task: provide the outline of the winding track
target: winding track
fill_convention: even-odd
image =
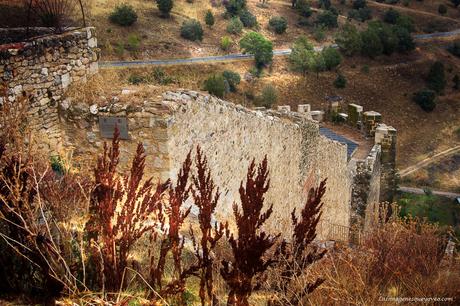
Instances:
[[[233,54],[213,56],[197,57],[177,59],[158,59],[146,60],[124,61],[101,61],[99,64],[102,69],[120,68],[130,68],[146,66],[163,66],[176,65],[199,64],[219,62],[228,62],[249,60],[253,58],[253,55],[239,53],[237,54]],[[428,39],[452,37],[460,35],[460,29],[447,32],[440,32],[428,34],[422,34],[414,35],[413,37],[415,41],[423,42]],[[291,49],[280,49],[273,51],[274,56],[287,56],[291,53]],[[330,45],[323,45],[321,46],[316,46],[315,51],[320,51]],[[331,47],[336,47],[338,46],[332,43]]]

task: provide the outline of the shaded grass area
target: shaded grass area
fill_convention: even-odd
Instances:
[[[409,216],[421,218],[425,218],[430,222],[437,223],[442,227],[452,227],[457,237],[460,237],[460,205],[456,204],[454,200],[445,197],[434,195],[428,191],[422,195],[419,194],[401,193],[397,201],[400,208],[400,213],[401,217],[407,217]]]

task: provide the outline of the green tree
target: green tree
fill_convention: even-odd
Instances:
[[[248,53],[254,55],[256,66],[260,68],[263,66],[271,63],[273,59],[273,46],[272,42],[259,33],[250,31],[240,40],[239,44],[244,53]]]
[[[365,0],[353,0],[352,4],[353,8],[354,9],[358,9],[365,8],[367,5],[367,1]]]
[[[351,56],[361,51],[362,42],[360,34],[355,26],[348,22],[343,28],[343,29],[336,37],[335,42],[339,47],[342,53],[348,56]]]
[[[390,26],[381,22],[382,21],[371,21],[373,22],[369,22],[368,28],[375,32],[379,36],[382,46],[383,50],[382,52],[387,55],[391,55],[396,49],[398,45],[398,38]]]
[[[342,59],[340,54],[338,50],[335,48],[331,47],[327,47],[322,50],[321,54],[324,60],[326,70],[330,70],[337,67],[341,63]]]
[[[397,25],[404,28],[411,33],[415,31],[415,27],[414,22],[412,18],[406,15],[401,15],[397,18],[396,25]]]
[[[158,8],[162,14],[163,17],[169,17],[170,15],[170,13],[173,7],[173,1],[171,0],[157,0],[157,4]]]
[[[244,27],[251,28],[256,26],[257,24],[257,19],[249,10],[245,9],[241,11],[241,12],[239,15],[240,20],[242,23]]]
[[[443,92],[445,88],[446,84],[446,80],[445,76],[444,65],[441,61],[437,61],[432,64],[432,65],[428,74],[427,80],[428,86],[428,88],[433,90],[438,94]]]
[[[309,43],[308,39],[304,36],[300,36],[294,43],[291,49],[291,54],[289,55],[289,59],[290,65],[292,70],[300,72],[304,74],[308,72],[308,71],[312,65],[314,54],[314,50],[313,45]]]
[[[398,41],[397,51],[403,53],[411,51],[415,49],[415,43],[412,36],[408,30],[406,28],[398,26],[393,27],[393,31],[397,37]]]
[[[272,85],[270,84],[266,84],[262,89],[260,96],[258,96],[256,100],[256,104],[259,106],[263,106],[267,108],[271,108],[273,104],[277,103],[278,97],[278,92],[276,88]]]
[[[205,21],[206,25],[209,25],[207,26],[212,27],[214,25],[215,21],[214,16],[211,10],[208,10],[206,13],[205,17]]]
[[[221,38],[221,49],[225,51],[227,51],[233,43],[232,39],[228,36],[225,36]]]
[[[383,53],[383,46],[377,31],[375,29],[369,28],[367,30],[361,33],[362,46],[361,53],[366,56],[373,58]]]
[[[440,4],[438,8],[438,13],[442,15],[445,15],[447,12],[447,6],[443,5],[445,4]]]
[[[413,97],[413,101],[417,103],[422,109],[428,112],[429,112],[433,111],[436,106],[436,92],[432,90],[426,89],[424,89],[414,93]]]
[[[211,94],[221,98],[224,96],[225,92],[225,80],[223,76],[221,75],[211,75],[204,83],[204,90],[208,91]]]

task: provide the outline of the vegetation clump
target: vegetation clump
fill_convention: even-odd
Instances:
[[[137,14],[134,9],[131,5],[123,4],[118,6],[117,6],[114,11],[110,14],[109,19],[111,22],[120,26],[130,26],[136,22],[138,17]]]
[[[425,111],[430,112],[434,110],[436,106],[436,92],[432,90],[428,89],[424,89],[417,92],[413,95],[413,100]]]
[[[286,31],[287,27],[287,19],[281,16],[275,16],[269,19],[269,26],[271,30],[278,34],[282,34]]]
[[[185,21],[184,22],[181,28],[181,37],[193,41],[201,41],[203,37],[203,30],[200,22],[194,19],[189,20]]]
[[[240,40],[239,44],[244,53],[248,53],[254,55],[255,61],[256,63],[256,67],[262,67],[271,63],[273,59],[273,45],[271,41],[266,38],[261,34],[256,32],[249,32]]]
[[[168,18],[173,7],[173,0],[156,0],[157,2],[158,9],[160,10],[162,18],[163,17]]]

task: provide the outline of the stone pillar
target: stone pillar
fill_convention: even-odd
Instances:
[[[381,145],[381,162],[382,168],[380,201],[392,202],[398,185],[398,178],[396,166],[396,154],[397,134],[397,130],[390,126],[383,124],[379,124],[375,131],[375,143]]]
[[[281,105],[283,106],[278,106],[277,109],[279,111],[286,112],[290,112],[291,110],[290,106],[288,105]]]
[[[310,104],[299,104],[298,107],[298,112],[301,113],[310,113],[311,109],[311,108]]]
[[[358,121],[359,123],[362,119],[362,117],[363,107],[359,105],[355,104],[351,103],[353,104],[348,104],[348,110],[347,108],[348,116],[348,123],[353,127],[358,127]]]
[[[364,132],[366,136],[374,136],[377,126],[381,123],[382,119],[382,117],[380,113],[373,111],[367,111],[363,113],[363,124]]]

